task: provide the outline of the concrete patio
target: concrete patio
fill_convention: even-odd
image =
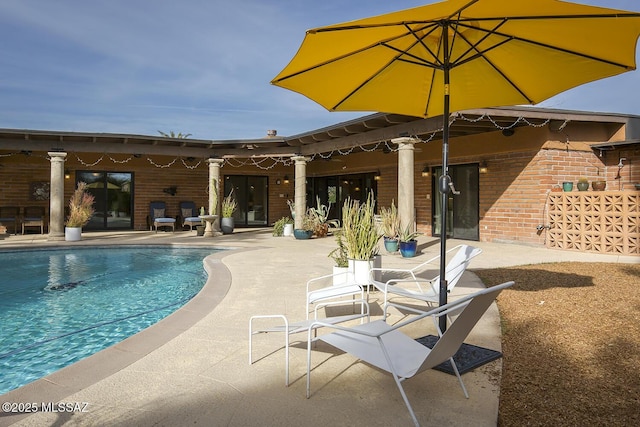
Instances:
[[[242,426],[255,425],[296,426],[411,425],[411,419],[390,375],[365,365],[327,345],[317,345],[312,358],[312,397],[305,399],[306,352],[303,335],[293,337],[290,372],[291,384],[285,388],[283,339],[281,334],[259,335],[254,342],[254,365],[248,365],[248,318],[256,314],[285,314],[291,320],[303,320],[305,284],[309,278],[329,273],[333,262],[327,255],[336,246],[333,237],[300,241],[290,237],[271,237],[271,229],[251,229],[213,238],[196,237],[195,232],[157,233],[148,232],[84,233],[82,242],[48,242],[45,235],[10,236],[0,241],[0,249],[96,245],[206,245],[231,249],[209,257],[205,264],[210,278],[199,295],[174,314],[137,335],[47,377],[0,396],[3,402],[56,402],[81,403],[86,412],[55,412],[31,414],[0,414],[0,426],[87,425],[199,425]],[[502,361],[497,360],[462,376],[471,397],[466,400],[455,377],[436,371],[425,372],[405,382],[405,390],[423,426],[496,426]],[[511,244],[471,242],[484,251],[471,262],[470,270],[546,262],[568,261],[605,262],[640,262],[639,258],[578,253]],[[499,315],[495,303],[465,342],[500,350]],[[381,249],[383,267],[408,267],[435,256],[439,250],[437,239],[421,237],[419,257],[409,259],[387,254]],[[467,271],[454,292],[460,296],[484,286],[473,273]],[[381,296],[374,291],[370,297],[373,316],[381,316]],[[411,331],[417,337],[434,332],[428,320]],[[395,312],[391,321],[398,319],[401,313]],[[461,242],[449,241],[450,248]]]

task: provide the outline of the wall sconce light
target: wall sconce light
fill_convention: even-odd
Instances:
[[[69,170],[67,169],[65,169],[64,172],[64,178],[66,179],[70,179],[71,175]]]
[[[276,180],[276,185],[281,185],[281,180],[282,179],[278,178]]]
[[[172,187],[164,188],[163,191],[164,193],[169,194],[174,197],[177,192],[177,186],[170,186]]]
[[[283,179],[285,184],[289,184],[290,181],[288,175],[285,175]]]
[[[374,179],[375,181],[379,181],[381,179],[381,175],[379,171],[377,171],[374,175]]]
[[[430,169],[428,165],[426,165],[422,171],[421,173],[422,177],[429,177],[430,175]]]
[[[484,174],[488,172],[487,162],[485,161],[483,161],[479,166],[479,173]]]

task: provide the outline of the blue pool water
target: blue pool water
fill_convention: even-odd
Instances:
[[[115,248],[99,248],[0,252],[0,394],[24,385],[119,342],[157,322],[175,311],[200,291],[207,279],[202,260],[217,250],[211,249],[160,248],[156,247],[119,247]]]

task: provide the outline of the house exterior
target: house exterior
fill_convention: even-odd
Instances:
[[[314,205],[317,197],[324,203],[332,202],[332,215],[339,219],[342,202],[348,197],[363,199],[372,190],[380,207],[410,197],[416,229],[428,235],[439,235],[440,195],[436,189],[442,155],[442,116],[426,119],[379,113],[294,136],[282,137],[272,132],[263,139],[220,141],[148,136],[0,129],[0,207],[44,206],[50,213],[48,186],[53,178],[52,157],[64,161],[64,202],[69,199],[77,181],[87,181],[96,199],[97,214],[88,228],[96,230],[124,229],[147,230],[150,201],[165,200],[169,216],[180,216],[179,202],[190,201],[208,210],[211,158],[220,166],[218,200],[233,188],[240,207],[234,215],[237,226],[267,226],[289,214],[288,199]],[[451,115],[449,173],[459,194],[448,197],[448,236],[467,240],[512,242],[576,250],[640,255],[640,223],[637,186],[640,182],[640,116],[557,110],[524,107],[477,109]],[[621,209],[623,217],[598,215],[597,238],[592,231],[574,229],[595,227],[584,223],[586,214],[594,224],[594,209],[614,212]],[[591,181],[606,180],[606,191],[577,191],[577,183],[581,177]],[[403,153],[396,139],[400,136],[411,140]],[[563,182],[573,182],[573,192],[561,192]]]

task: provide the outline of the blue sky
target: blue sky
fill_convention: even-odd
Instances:
[[[279,135],[294,135],[366,114],[362,113],[330,113],[301,95],[270,85],[270,81],[288,62],[295,53],[307,29],[426,4],[427,0],[56,0],[0,0],[0,128],[158,135],[158,131],[191,133],[194,138],[220,140],[264,137],[268,129],[277,129]],[[541,104],[546,107],[604,112],[640,114],[640,70],[575,88]],[[585,4],[640,11],[638,0],[581,0]]]

